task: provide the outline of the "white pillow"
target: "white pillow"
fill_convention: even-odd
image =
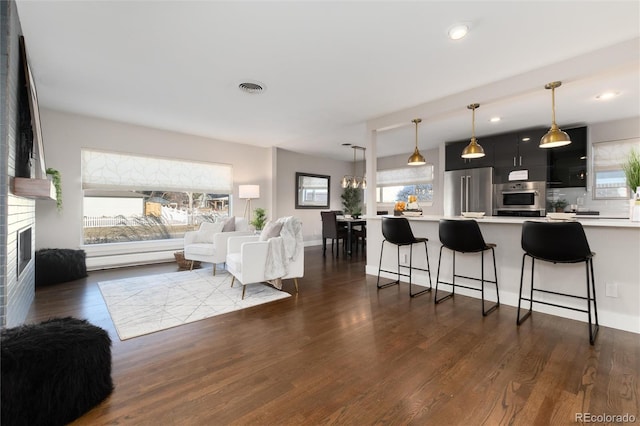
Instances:
[[[203,222],[201,225],[196,238],[196,242],[203,243],[213,243],[214,235],[222,231],[223,227],[224,227],[224,223],[219,223]]]
[[[225,219],[223,219],[222,224],[223,222],[223,227],[222,232],[231,232],[236,230],[235,225],[235,217],[232,216]]]
[[[246,218],[240,217],[235,217],[235,231],[250,231],[249,224]]]
[[[267,241],[271,238],[280,236],[281,231],[284,223],[277,222],[273,222],[269,221],[265,226],[260,234],[259,241]]]

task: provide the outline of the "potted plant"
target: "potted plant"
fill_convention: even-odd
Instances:
[[[266,210],[262,208],[256,208],[254,211],[254,219],[249,223],[254,226],[256,230],[262,230],[267,221]]]
[[[564,210],[567,205],[567,203],[565,199],[559,199],[556,201],[552,202],[552,206],[555,210],[555,212],[564,212]]]
[[[362,211],[361,204],[361,190],[357,188],[348,187],[344,189],[344,190],[341,196],[344,213],[356,218],[360,216]]]
[[[631,190],[631,194],[636,194],[639,186],[640,188],[640,153],[634,149],[631,149],[628,155],[625,163],[623,163],[622,167],[626,177],[627,184]],[[633,195],[632,198],[636,198]]]
[[[51,179],[56,191],[56,203],[58,211],[62,211],[62,198],[61,179],[61,175],[59,171],[55,169],[51,168],[46,168],[46,174],[51,177]]]

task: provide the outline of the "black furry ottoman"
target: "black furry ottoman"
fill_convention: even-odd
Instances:
[[[86,263],[86,254],[83,250],[65,249],[42,249],[35,252],[35,281],[36,287],[72,281],[87,276]]]
[[[106,331],[83,320],[68,317],[48,320],[40,324],[26,325],[3,330],[0,339],[1,363],[1,422],[2,426],[21,425],[64,425],[79,417],[105,399],[114,390],[111,375],[111,341]]]

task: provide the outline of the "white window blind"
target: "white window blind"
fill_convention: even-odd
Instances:
[[[422,166],[416,166],[399,168],[395,169],[379,170],[376,173],[377,182],[376,183],[378,187],[393,186],[427,183],[433,181],[434,169],[433,165],[429,164]]]
[[[160,190],[182,192],[194,192],[228,194],[232,193],[232,166],[227,164],[199,162],[142,156],[138,155],[90,150],[82,150],[82,189],[119,189],[126,188],[130,190]]]
[[[594,198],[628,198],[628,192],[625,175],[622,166],[632,148],[640,151],[640,139],[635,138],[630,139],[593,143],[592,148],[594,183]]]

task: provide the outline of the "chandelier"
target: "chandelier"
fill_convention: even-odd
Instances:
[[[356,167],[356,151],[360,149],[363,153],[363,161],[365,160],[365,156],[364,152],[366,148],[358,146],[352,146],[353,151],[354,155],[353,166],[353,175],[345,175],[342,180],[341,183],[342,188],[350,187],[355,189],[358,188],[366,189],[367,186],[366,179],[364,176],[364,170],[363,172],[363,176],[357,176]]]

